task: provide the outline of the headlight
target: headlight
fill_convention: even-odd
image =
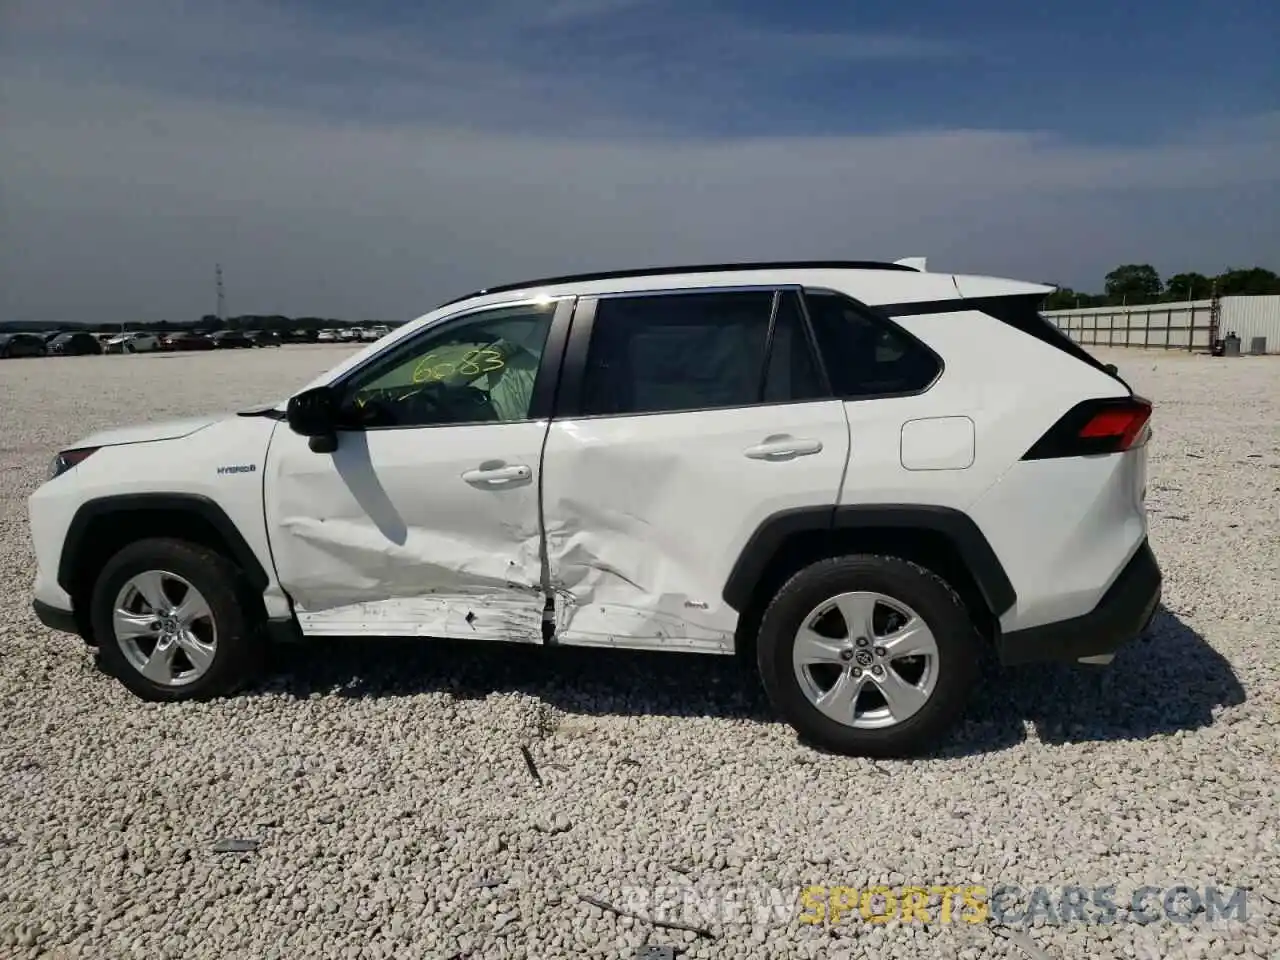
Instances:
[[[78,448],[62,451],[54,457],[49,470],[49,479],[53,479],[66,472],[95,452],[99,448]]]

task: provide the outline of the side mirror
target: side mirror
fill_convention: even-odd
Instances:
[[[286,419],[291,430],[300,435],[310,438],[309,446],[315,452],[333,452],[337,447],[336,425],[337,402],[333,391],[327,386],[320,386],[303,392],[292,397],[287,404]]]
[[[1105,368],[1108,373],[1115,375],[1118,373],[1118,369],[1117,365],[1110,363],[1105,364]]]

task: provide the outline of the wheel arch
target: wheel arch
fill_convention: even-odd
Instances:
[[[197,494],[145,493],[106,496],[87,501],[76,510],[65,536],[57,573],[58,584],[70,595],[82,636],[89,638],[92,632],[87,601],[100,572],[111,556],[130,543],[153,537],[166,537],[187,540],[215,550],[225,556],[241,570],[261,603],[261,595],[270,582],[267,572],[232,520],[214,500]]]
[[[808,564],[827,557],[855,552],[895,556],[921,564],[943,578],[960,594],[980,630],[993,639],[999,635],[999,617],[1016,603],[1016,592],[1002,564],[979,527],[967,514],[949,507],[929,505],[878,504],[802,508],[778,512],[764,521],[752,534],[733,567],[722,594],[726,604],[739,613],[738,650],[750,651],[765,605],[788,578]]]

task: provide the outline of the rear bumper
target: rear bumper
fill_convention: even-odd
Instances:
[[[1161,597],[1162,575],[1148,541],[1144,540],[1139,548],[1093,610],[1079,617],[1004,634],[998,642],[999,659],[1006,665],[1048,661],[1076,661],[1089,657],[1106,657],[1142,633],[1151,621]]]
[[[37,599],[33,603],[34,612],[41,623],[53,630],[74,634],[79,634],[79,628],[75,616],[71,611],[60,609]]]

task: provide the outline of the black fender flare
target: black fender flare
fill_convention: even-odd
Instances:
[[[772,560],[788,539],[796,535],[859,529],[896,529],[928,531],[945,537],[959,553],[992,614],[997,618],[1013,607],[1017,598],[1016,592],[1002,564],[979,527],[967,514],[953,508],[931,505],[876,504],[797,508],[776,513],[761,523],[746,543],[728,577],[722,595],[726,604],[739,613],[746,609],[756,587]]]
[[[79,560],[84,553],[85,539],[94,521],[106,516],[157,511],[190,513],[210,524],[225,543],[233,561],[240,567],[252,585],[259,590],[265,590],[270,581],[265,569],[235,524],[220,506],[210,498],[196,494],[142,493],[134,494],[110,495],[86,501],[78,508],[69,525],[63,544],[57,574],[58,584],[69,594],[73,594]]]

